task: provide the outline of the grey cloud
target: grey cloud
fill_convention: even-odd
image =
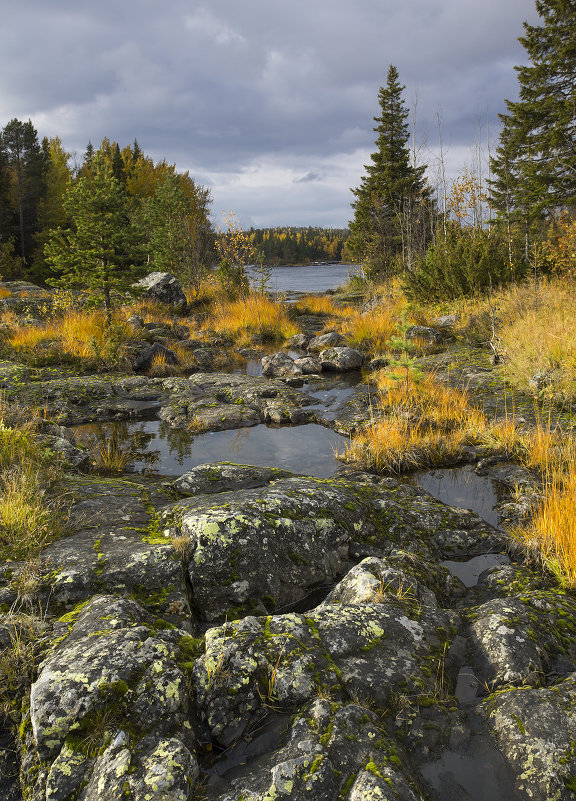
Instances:
[[[350,185],[357,185],[374,142],[373,117],[378,113],[377,94],[391,62],[398,67],[409,107],[417,104],[417,137],[435,148],[437,109],[441,107],[445,141],[456,151],[471,145],[478,134],[479,119],[489,116],[495,137],[498,111],[504,111],[504,99],[516,96],[514,65],[526,59],[516,37],[522,33],[522,19],[537,19],[532,3],[520,0],[408,0],[305,0],[242,0],[189,1],[103,0],[97,4],[83,0],[24,0],[5,14],[0,35],[0,126],[13,117],[32,118],[41,135],[60,135],[69,150],[82,151],[89,139],[96,144],[105,135],[124,144],[137,137],[146,152],[208,178],[218,199],[225,194],[242,205],[239,214],[288,224],[308,213],[311,225],[333,213],[332,225],[343,225],[350,216]],[[263,163],[290,169],[279,193],[260,171]],[[321,171],[313,167],[325,158]]]

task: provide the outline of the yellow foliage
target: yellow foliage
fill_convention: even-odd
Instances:
[[[230,301],[220,301],[216,305],[213,317],[208,319],[206,324],[224,336],[229,336],[239,343],[248,343],[256,341],[280,342],[298,333],[298,328],[289,318],[287,312],[283,306],[270,300],[264,296],[252,293],[242,300]]]
[[[568,276],[573,279],[576,278],[576,219],[564,214],[549,233],[549,237],[543,244],[544,254],[559,272]]]

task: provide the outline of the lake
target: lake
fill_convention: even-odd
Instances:
[[[333,289],[347,282],[349,273],[353,273],[357,269],[356,265],[337,263],[333,264],[298,266],[280,266],[270,268],[270,279],[267,285],[268,291],[281,293],[290,292],[317,293]],[[258,286],[259,280],[259,269],[255,267],[248,270],[254,285]]]

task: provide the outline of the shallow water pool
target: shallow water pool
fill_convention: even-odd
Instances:
[[[344,449],[346,439],[328,428],[315,424],[286,427],[272,427],[260,425],[249,428],[204,433],[194,435],[157,420],[134,422],[115,422],[82,425],[73,428],[78,444],[91,447],[114,440],[120,447],[132,449],[135,455],[130,467],[135,471],[152,470],[166,476],[177,476],[200,464],[221,461],[276,467],[321,478],[331,477],[341,463],[336,460],[335,451]]]

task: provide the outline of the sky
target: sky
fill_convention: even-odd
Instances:
[[[104,136],[124,147],[136,138],[145,153],[156,161],[165,159],[211,190],[213,220],[221,224],[223,211],[233,210],[244,227],[265,227],[278,225],[344,227],[353,216],[351,188],[358,186],[374,148],[374,117],[379,114],[378,89],[385,84],[390,63],[398,68],[420,163],[427,164],[430,183],[438,181],[441,133],[443,161],[447,177],[454,177],[498,144],[498,113],[505,111],[505,99],[515,100],[518,88],[514,66],[527,62],[526,52],[518,42],[525,21],[538,22],[533,0],[356,0],[68,0],[23,0],[5,4],[0,32],[0,128],[13,118],[31,119],[41,138],[59,136],[72,158],[80,161],[89,140],[97,147]]]

